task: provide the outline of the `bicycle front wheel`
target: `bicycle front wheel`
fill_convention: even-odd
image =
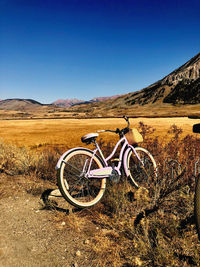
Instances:
[[[196,182],[195,190],[194,201],[194,211],[196,226],[199,239],[200,241],[200,176],[198,176]]]
[[[148,150],[145,149],[140,147],[136,147],[135,149],[138,156],[137,158],[136,154],[131,150],[128,154],[127,159],[127,166],[130,173],[129,177],[133,183],[137,188],[142,187],[148,188],[153,181],[157,175],[157,168],[156,163],[153,157]]]
[[[70,152],[64,157],[59,170],[58,177],[58,186],[63,196],[68,202],[76,207],[81,208],[90,207],[96,204],[102,197],[104,193],[106,185],[106,178],[102,179],[98,178],[94,179],[89,179],[85,176],[90,165],[90,170],[104,167],[99,157],[93,154],[90,150],[82,148],[78,148]]]

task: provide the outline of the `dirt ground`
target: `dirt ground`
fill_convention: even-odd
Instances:
[[[44,209],[44,206],[41,202],[39,194],[35,195],[31,193],[27,193],[29,186],[33,183],[26,177],[9,177],[2,174],[0,176],[1,189],[0,200],[1,215],[0,218],[0,266],[10,267],[33,266],[51,267],[60,266],[92,266],[91,262],[92,256],[89,245],[85,241],[88,236],[83,232],[72,231],[72,230],[65,222],[65,220],[68,215],[64,213],[64,209],[60,211]],[[66,208],[68,208],[68,204],[65,201]],[[44,189],[48,185],[44,185]]]

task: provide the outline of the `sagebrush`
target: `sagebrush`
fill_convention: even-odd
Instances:
[[[168,130],[166,140],[155,137],[153,128],[140,122],[139,129],[144,138],[144,145],[154,156],[158,165],[159,173],[158,177],[151,185],[149,189],[143,188],[135,189],[128,180],[123,180],[116,184],[109,183],[102,201],[97,205],[90,209],[80,211],[75,214],[68,215],[66,219],[66,223],[72,225],[73,221],[73,230],[77,227],[78,223],[74,223],[81,220],[81,229],[88,225],[88,222],[92,223],[100,230],[95,232],[90,237],[90,248],[92,251],[91,262],[91,266],[198,266],[200,263],[200,247],[195,227],[193,212],[193,200],[194,194],[195,176],[199,171],[200,143],[200,139],[191,135],[181,138],[182,129],[174,125]],[[56,175],[55,166],[61,152],[56,150],[49,150],[37,152],[7,144],[1,142],[0,147],[0,172],[5,173],[10,176],[21,175],[33,175],[39,179],[47,179],[56,182]],[[108,154],[112,147],[112,143],[106,144],[101,140],[101,145]]]

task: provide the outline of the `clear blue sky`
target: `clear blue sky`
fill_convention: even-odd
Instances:
[[[0,99],[13,98],[31,98],[44,103],[50,103],[60,98],[75,98],[87,100],[100,96],[109,96],[117,94],[123,94],[141,89],[162,78],[200,52],[200,0],[194,0],[87,0],[0,0]]]

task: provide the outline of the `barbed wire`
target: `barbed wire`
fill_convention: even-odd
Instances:
[[[169,177],[174,178],[181,174],[183,170],[182,165],[176,160],[169,157],[165,160],[164,164],[164,168],[167,170],[166,173]]]
[[[170,178],[175,178],[176,176],[181,174],[183,170],[182,164],[178,162],[179,161],[172,158],[168,157],[164,162],[164,167],[168,176],[172,177]],[[199,158],[195,161],[193,170],[193,174],[196,178],[200,173],[200,158]]]

